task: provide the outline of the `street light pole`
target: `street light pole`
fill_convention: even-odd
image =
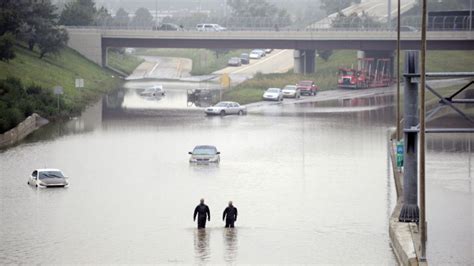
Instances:
[[[425,112],[425,95],[426,81],[425,77],[426,73],[426,38],[427,4],[427,0],[422,0],[422,21],[421,44],[421,66],[420,89],[420,115],[419,146],[419,157],[420,163],[419,167],[420,195],[420,220],[419,222],[421,242],[421,254],[420,261],[426,261],[426,242],[427,240],[426,223],[425,184]]]
[[[387,23],[388,29],[391,29],[391,0],[388,0],[388,8],[387,13],[388,11],[387,16]]]
[[[400,122],[401,119],[400,114],[400,20],[401,22],[400,15],[400,9],[401,3],[400,5],[401,0],[398,0],[397,3],[397,102],[396,113],[397,111],[396,118],[396,137],[397,141],[399,141],[401,137]]]

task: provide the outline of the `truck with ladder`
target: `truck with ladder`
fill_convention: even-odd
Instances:
[[[391,69],[390,64],[391,60],[388,58],[358,58],[358,67],[356,68],[353,67],[349,68],[339,68],[338,77],[338,88],[347,88],[360,89],[364,88],[385,87],[390,86],[392,83]]]

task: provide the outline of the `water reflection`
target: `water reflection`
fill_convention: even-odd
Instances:
[[[238,250],[238,229],[236,228],[224,228],[223,235],[225,249],[224,252],[224,260],[227,262],[232,262],[236,261]]]
[[[195,259],[200,262],[205,262],[209,261],[211,256],[210,245],[210,230],[208,229],[196,229],[194,232],[194,243],[195,255]]]

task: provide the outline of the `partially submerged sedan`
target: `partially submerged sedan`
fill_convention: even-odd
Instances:
[[[282,89],[283,97],[288,98],[293,98],[297,99],[300,98],[300,91],[297,87],[296,85],[287,85]]]
[[[162,85],[155,85],[155,86],[148,88],[147,88],[139,93],[141,96],[148,97],[153,97],[164,96],[166,92],[165,91]]]
[[[204,164],[215,163],[219,163],[220,161],[220,153],[215,146],[209,145],[199,145],[194,148],[192,152],[188,152],[191,156],[189,160],[190,163]]]
[[[282,101],[283,101],[283,94],[281,89],[279,88],[269,88],[264,92],[263,97],[262,95],[263,100]]]
[[[233,114],[239,115],[243,115],[247,113],[247,110],[245,106],[241,106],[240,104],[236,102],[224,101],[225,102],[220,102],[213,106],[206,108],[205,111],[206,115],[221,115],[221,116]]]
[[[57,169],[35,169],[32,173],[28,180],[28,185],[42,188],[51,187],[65,187],[69,185],[67,179],[64,175],[61,170]]]

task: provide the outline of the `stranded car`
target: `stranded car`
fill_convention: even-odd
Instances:
[[[249,58],[252,59],[260,59],[262,56],[261,52],[254,50],[249,54]]]
[[[64,175],[61,170],[57,169],[35,169],[32,173],[28,180],[28,185],[42,188],[51,187],[65,187],[69,185],[67,179]]]
[[[281,101],[283,100],[283,96],[282,91],[280,88],[270,88],[266,90],[263,95],[263,99],[266,100]]]
[[[162,85],[157,85],[150,88],[146,88],[146,89],[139,93],[142,96],[148,97],[159,96],[163,96],[165,95],[165,91]]]
[[[228,62],[228,66],[241,66],[242,62],[241,64],[241,59],[238,57],[233,57],[229,59]]]
[[[215,146],[207,145],[199,145],[194,148],[192,152],[188,152],[191,156],[189,160],[190,163],[204,164],[213,163],[219,163],[220,161],[220,153]]]
[[[245,106],[241,106],[239,103],[233,102],[220,102],[215,105],[211,107],[206,108],[205,111],[206,115],[223,115],[221,116],[232,114],[243,115],[247,113],[247,110]]]
[[[307,95],[312,96],[316,95],[318,88],[319,90],[318,86],[315,85],[314,81],[308,80],[304,80],[302,81],[301,81],[296,85],[297,87],[300,91],[301,95]]]
[[[283,97],[288,98],[300,98],[300,91],[297,87],[296,85],[287,85],[282,89]]]
[[[249,54],[245,53],[242,53],[240,56],[241,64],[249,64],[250,60]]]

